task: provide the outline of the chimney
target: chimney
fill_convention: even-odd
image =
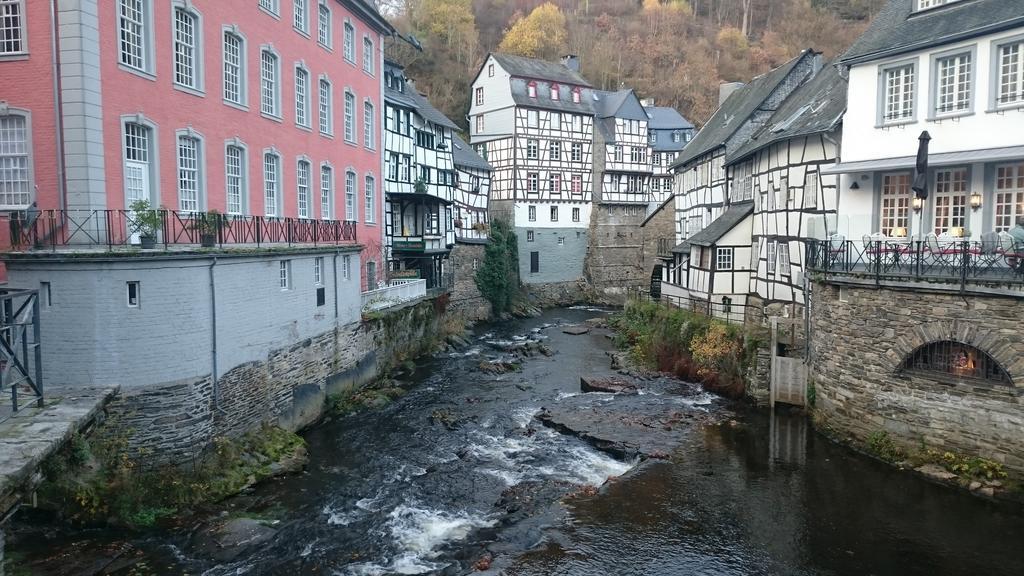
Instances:
[[[719,100],[718,104],[720,108],[729,97],[737,90],[743,87],[745,83],[739,82],[726,82],[719,85]]]
[[[580,70],[579,56],[573,54],[569,54],[562,57],[561,61],[563,65],[573,71],[578,73]]]
[[[640,100],[641,104],[644,108],[653,108],[655,105],[655,100],[652,98],[645,98]]]

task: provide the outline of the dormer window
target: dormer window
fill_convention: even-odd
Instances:
[[[556,84],[551,84],[550,95],[551,100],[555,101],[559,101],[559,86]]]
[[[580,88],[576,87],[572,89],[572,101],[575,103],[580,103],[581,101],[581,93]]]
[[[960,1],[958,0],[916,0],[916,11],[925,10]]]
[[[527,84],[528,97],[533,98],[537,98],[537,87],[536,82],[531,82]]]

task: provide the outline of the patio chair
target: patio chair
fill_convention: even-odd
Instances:
[[[991,231],[981,235],[978,263],[986,268],[991,266],[997,262],[1002,260],[1003,254],[1000,248],[1000,238],[998,233]]]
[[[845,236],[840,234],[832,234],[828,240],[828,259],[829,266],[837,262],[845,260],[846,248],[845,242],[846,240]]]
[[[924,252],[927,257],[929,265],[936,266],[951,266],[958,251],[954,245],[942,242],[940,242],[940,238],[934,233],[930,233],[925,236],[925,241]],[[942,239],[949,241],[946,237]]]
[[[1019,273],[1024,273],[1024,246],[1017,242],[1011,235],[1004,231],[999,232],[999,246],[997,250],[1001,253],[1008,267]]]

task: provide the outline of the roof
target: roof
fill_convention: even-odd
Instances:
[[[734,151],[727,153],[726,160],[727,164],[736,162],[773,143],[796,137],[831,131],[840,123],[846,108],[847,96],[847,81],[841,77],[837,68],[833,66],[825,66],[809,81],[792,93],[780,106],[766,124],[752,134],[750,138]]]
[[[486,170],[492,170],[491,165],[477,154],[469,144],[468,144],[456,134],[452,135],[453,152],[453,160],[455,165]]]
[[[809,50],[804,50],[801,54],[779,67],[767,73],[757,77],[749,83],[733,92],[679,155],[670,168],[674,168],[684,165],[695,158],[714,149],[725,145],[727,139],[732,136],[769,96],[797,65],[803,58],[813,53]]]
[[[669,107],[645,107],[649,117],[649,128],[658,129],[691,129],[695,126],[679,113],[676,109]]]
[[[927,10],[914,12],[915,0],[890,0],[886,6],[877,14],[869,27],[840,58],[841,63],[849,65],[925,49],[1003,30],[1019,27],[1024,23],[1024,0],[961,0]]]
[[[621,108],[632,93],[632,89],[623,89],[614,92],[610,91],[594,90],[594,99],[596,103],[594,107],[596,115],[601,118],[605,118],[614,117]]]
[[[699,232],[690,237],[688,241],[691,245],[708,246],[713,245],[738,224],[753,213],[754,204],[752,200],[733,204],[720,216]]]
[[[928,162],[930,166],[945,166],[976,163],[984,163],[1024,159],[1024,146],[1011,146],[1008,147],[929,154]],[[916,165],[916,155],[901,157],[859,161],[842,162],[821,170],[821,174],[842,174],[888,170],[913,169]],[[917,138],[911,138],[909,142],[909,150],[917,150]]]
[[[395,33],[395,29],[380,13],[375,5],[376,3],[370,0],[340,0],[342,4],[349,8],[357,17],[373,26],[379,32],[383,34],[390,35]]]
[[[689,241],[684,241],[672,248],[671,251],[674,253],[689,255],[690,251],[691,245]]]
[[[513,76],[532,79],[544,80],[583,86],[592,86],[580,74],[572,70],[560,62],[552,62],[544,60],[500,53],[491,53],[490,57],[494,58],[506,72]]]
[[[435,124],[458,130],[459,126],[449,119],[432,105],[426,97],[417,90],[414,84],[411,81],[407,83],[408,90],[404,94],[409,95],[416,104],[417,113],[425,119]]]

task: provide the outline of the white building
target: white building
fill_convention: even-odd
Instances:
[[[841,163],[823,173],[841,174],[838,232],[848,239],[860,241],[864,235],[879,233],[885,236],[935,234],[979,238],[984,232],[1007,230],[1024,211],[1024,3],[1019,0],[892,0],[876,17],[872,25],[839,60],[849,73],[849,106],[844,120]],[[919,135],[925,130],[931,134],[927,198],[917,206],[912,188]]]
[[[457,242],[486,242],[488,237],[489,215],[488,211],[492,169],[489,163],[481,158],[472,148],[457,135],[453,135],[453,159],[456,170],[455,213],[455,230]]]

